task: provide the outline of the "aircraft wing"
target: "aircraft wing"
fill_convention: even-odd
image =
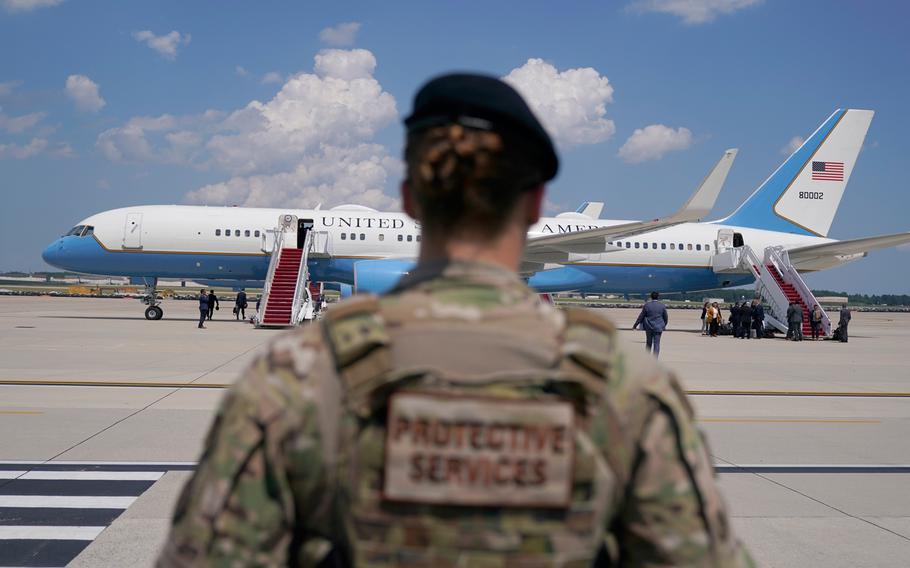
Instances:
[[[848,256],[866,253],[873,250],[910,243],[910,231],[895,234],[838,241],[823,244],[806,246],[788,250],[790,261],[798,268],[803,264],[811,263],[828,258],[833,258],[841,256]]]
[[[526,247],[524,261],[529,262],[558,263],[568,260],[568,254],[597,254],[620,249],[617,247],[608,247],[606,242],[650,232],[683,223],[699,221],[712,209],[729,172],[738,150],[728,149],[690,197],[684,206],[670,216],[647,221],[638,221],[574,232],[555,234],[529,238]]]

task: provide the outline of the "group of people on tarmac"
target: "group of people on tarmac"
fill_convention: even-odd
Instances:
[[[753,299],[751,303],[747,301],[737,302],[730,308],[729,322],[732,329],[733,338],[748,339],[754,336],[757,340],[762,337],[764,332],[764,307],[759,299]],[[720,305],[716,302],[704,302],[701,316],[702,324],[702,335],[717,337],[720,329],[723,324],[723,317]]]
[[[754,330],[754,338],[762,338],[764,329],[764,309],[759,298],[751,301],[736,302],[730,309],[729,323],[732,329],[732,337],[737,338],[750,339]],[[716,302],[705,302],[701,313],[702,327],[702,335],[716,337],[724,321],[720,305]],[[803,341],[803,323],[806,316],[799,302],[790,302],[786,315],[788,327],[786,340]],[[817,303],[808,313],[812,339],[816,340],[823,335],[823,311]],[[847,342],[848,336],[847,328],[851,317],[850,311],[845,304],[840,311],[839,324],[833,336],[842,342]]]
[[[205,329],[204,323],[206,319],[212,320],[215,311],[220,309],[218,298],[213,290],[209,290],[208,295],[205,289],[202,289],[198,297],[200,317],[199,316],[198,328]],[[245,310],[248,306],[247,294],[243,288],[236,294],[233,312],[236,320],[246,319]],[[257,311],[260,303],[257,299]]]

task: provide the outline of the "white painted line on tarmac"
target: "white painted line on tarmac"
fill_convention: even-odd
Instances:
[[[146,472],[138,471],[25,471],[21,472],[0,470],[0,479],[44,480],[98,480],[121,481],[156,481],[164,475],[163,471]]]
[[[103,466],[107,465],[114,466],[147,466],[145,467],[166,466],[194,466],[198,463],[194,461],[147,461],[68,461],[64,460],[42,461],[10,460],[0,460],[0,465],[52,465],[71,466],[94,465]]]
[[[0,526],[0,540],[93,540],[104,530],[104,526]]]
[[[47,508],[75,508],[98,509],[126,509],[138,498],[130,496],[69,496],[47,495],[0,495],[0,507]]]

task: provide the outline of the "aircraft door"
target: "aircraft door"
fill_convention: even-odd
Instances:
[[[125,220],[123,242],[123,248],[134,249],[142,249],[142,213],[128,213]]]
[[[297,225],[297,248],[301,249],[305,246],[306,238],[307,234],[312,230],[314,223],[312,219],[299,219]]]
[[[718,231],[717,238],[715,242],[715,248],[718,253],[722,253],[728,250],[734,246],[734,232],[729,229],[720,229]]]

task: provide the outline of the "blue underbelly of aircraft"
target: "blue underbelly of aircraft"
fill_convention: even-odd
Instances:
[[[619,265],[574,265],[538,272],[531,276],[529,283],[533,288],[543,293],[566,291],[576,291],[590,293],[626,293],[635,294],[655,291],[666,293],[704,290],[748,284],[755,280],[749,274],[717,274],[711,268],[693,267],[633,266]]]
[[[132,277],[219,280],[264,280],[267,275],[270,257],[262,254],[174,253],[141,251],[106,251],[95,238],[70,236],[61,238],[47,248],[41,255],[47,263],[66,270],[82,273]],[[310,259],[308,264],[312,280],[353,283],[353,264],[361,259],[334,258],[330,259]]]
[[[62,237],[46,249],[42,255],[46,262],[62,269],[84,273],[132,277],[190,279],[264,280],[268,272],[269,256],[260,254],[174,253],[139,251],[111,251],[104,249],[94,237]],[[677,292],[703,290],[747,284],[753,281],[751,275],[727,274],[715,274],[711,268],[607,265],[572,265],[534,273],[529,280],[529,285],[542,293],[568,291],[599,293],[614,292],[618,293]],[[353,284],[354,265],[363,258],[335,258],[326,259],[309,259],[310,279],[317,281]]]

